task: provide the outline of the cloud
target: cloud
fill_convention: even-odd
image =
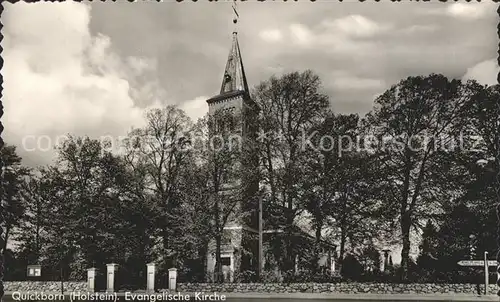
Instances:
[[[343,75],[345,76],[333,77],[333,85],[336,89],[341,90],[350,90],[354,89],[359,90],[370,89],[368,90],[375,89],[382,89],[386,87],[385,81],[379,79],[365,78],[354,76]]]
[[[458,19],[472,21],[482,19],[486,17],[490,17],[496,15],[496,11],[497,5],[492,1],[481,1],[483,2],[469,3],[459,3],[447,4],[446,6],[437,8],[435,7],[418,11],[422,14],[427,15],[437,15],[446,16]]]
[[[404,28],[403,27],[400,31],[405,34],[424,33],[428,33],[434,31],[438,29],[438,27],[434,25],[422,25],[418,24],[416,25],[412,25],[408,27]]]
[[[362,15],[355,14],[335,19],[326,19],[320,22],[317,26],[309,27],[303,24],[293,24],[289,26],[289,35],[291,42],[303,48],[319,50],[328,53],[340,53],[345,54],[374,52],[376,49],[375,41],[370,39],[374,38],[376,35],[388,32],[393,26],[389,24],[378,23]]]
[[[313,33],[304,25],[300,24],[291,24],[289,28],[292,40],[294,42],[298,44],[306,46],[309,45],[311,46],[311,42],[314,42],[315,37]]]
[[[367,37],[372,36],[378,33],[386,31],[391,29],[391,26],[387,24],[380,24],[368,18],[361,15],[351,15],[333,20],[325,20],[322,24],[331,31],[349,36],[358,37]]]
[[[276,29],[266,29],[268,30],[264,30],[259,33],[259,37],[263,40],[267,42],[278,42],[282,40],[283,39],[283,35],[280,30]]]
[[[494,6],[486,3],[480,4],[482,3],[453,3],[448,6],[445,13],[451,16],[463,19],[478,19],[483,17],[487,14],[492,11],[494,12]],[[489,1],[492,3],[493,5],[493,1]]]
[[[106,4],[93,2],[90,9],[80,3],[36,3],[31,10],[23,3],[7,4],[2,19],[6,36],[2,43],[6,65],[2,71],[6,79],[4,100],[6,128],[10,141],[18,140],[25,133],[86,133],[99,135],[104,132],[119,133],[141,119],[142,108],[173,100],[192,117],[203,115],[207,110],[204,96],[216,95],[229,50],[233,26],[223,11],[208,4],[201,10],[187,6],[142,6],[132,10],[127,3]],[[245,17],[239,23],[241,49],[250,86],[274,74],[311,69],[321,77],[326,93],[332,97],[332,107],[339,112],[366,112],[372,107],[373,95],[383,92],[386,87],[378,88],[382,81],[389,86],[408,76],[442,73],[451,78],[461,78],[477,64],[496,56],[496,19],[493,6],[484,1],[480,4],[469,4],[461,11],[452,3],[438,3],[431,5],[377,3],[353,6],[342,4],[321,3],[311,6],[304,3],[276,10],[269,7],[276,4],[245,4]],[[475,14],[464,23],[467,8],[479,5]],[[56,100],[69,99],[72,94],[74,105]],[[345,74],[332,74],[336,70],[343,70]],[[114,108],[123,108],[121,114]],[[24,97],[31,101],[18,100]]]
[[[372,41],[365,41],[357,40],[351,36],[355,31],[348,33],[334,30],[333,27],[327,27],[312,29],[302,24],[292,24],[289,28],[291,42],[302,48],[329,53],[340,53],[344,54],[361,53],[368,53],[375,50],[375,46]]]
[[[147,70],[154,67],[152,62],[142,58],[128,58],[123,60],[112,51],[110,38],[104,35],[91,35],[89,31],[90,7],[84,4],[73,2],[47,4],[42,3],[30,4],[23,3],[7,4],[4,22],[3,58],[5,63],[2,72],[4,79],[4,105],[6,113],[3,118],[6,142],[17,145],[21,154],[26,155],[27,150],[23,150],[23,138],[30,136],[47,136],[52,138],[69,132],[76,135],[124,135],[133,125],[140,126],[144,122],[143,109],[136,106],[131,95],[131,87],[134,77],[141,75]],[[45,161],[52,156],[45,155]]]
[[[140,75],[148,71],[153,71],[157,69],[157,61],[154,59],[150,58],[132,57],[128,57],[127,60],[127,65],[134,71],[136,75]]]
[[[497,84],[497,76],[500,71],[500,68],[497,63],[496,59],[490,59],[492,60],[487,60],[479,63],[468,69],[463,78],[465,80],[473,79],[484,85],[493,85]]]
[[[206,102],[206,100],[210,98],[209,97],[203,96],[199,96],[194,99],[187,101],[184,102],[179,105],[179,108],[185,111],[188,116],[195,122],[200,118],[204,116],[208,111],[208,106]]]

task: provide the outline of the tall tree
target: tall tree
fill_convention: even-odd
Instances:
[[[146,117],[147,123],[145,127],[135,129],[129,134],[128,163],[141,168],[143,172],[143,182],[157,209],[157,216],[153,219],[161,235],[165,264],[169,267],[175,266],[176,260],[181,252],[175,248],[175,235],[176,226],[180,225],[181,218],[174,213],[180,206],[180,201],[179,181],[189,158],[189,154],[186,150],[189,143],[189,134],[192,129],[192,122],[184,111],[174,106],[168,106],[160,109],[153,109],[147,112]]]
[[[297,72],[288,73],[279,77],[273,77],[259,84],[253,93],[254,98],[261,108],[260,126],[261,126],[260,144],[263,182],[270,188],[271,202],[276,213],[276,220],[284,229],[287,234],[284,252],[281,263],[282,270],[289,271],[294,269],[294,261],[292,236],[294,221],[303,210],[301,203],[303,190],[299,189],[303,180],[303,165],[306,155],[306,141],[310,128],[321,120],[329,106],[329,98],[321,92],[321,83],[319,77],[309,70],[301,73]]]
[[[333,227],[340,232],[340,258],[344,255],[346,242],[349,237],[363,234],[362,230],[367,231],[370,223],[359,224],[360,219],[368,220],[375,209],[373,205],[374,200],[366,194],[370,181],[367,156],[357,147],[356,142],[359,135],[359,119],[357,115],[336,115],[329,113],[319,125],[311,128],[312,136],[308,157],[304,166],[304,173],[307,177],[304,182],[304,207],[311,214],[313,227],[315,231],[316,245],[315,250],[316,258],[319,258],[320,245],[322,231],[327,227]]]
[[[6,251],[8,242],[14,229],[18,226],[22,216],[24,215],[26,209],[22,199],[22,185],[25,177],[29,176],[29,170],[21,165],[21,158],[17,155],[15,146],[7,145],[0,150],[0,155],[4,164],[3,183],[2,181],[3,191],[2,201],[4,208],[4,224],[3,226],[5,230],[3,246],[1,248],[4,254]]]
[[[75,250],[76,244],[76,239],[80,233],[77,233],[78,228],[75,222],[76,215],[73,211],[75,204],[72,199],[72,188],[69,186],[61,172],[54,167],[48,167],[40,170],[41,177],[45,185],[39,187],[40,195],[47,198],[47,207],[50,208],[50,219],[45,219],[41,221],[42,227],[44,231],[43,245],[40,246],[40,255],[43,255],[39,260],[41,264],[48,268],[44,274],[53,280],[62,280],[68,277],[69,273],[69,261]],[[33,239],[25,236],[20,236],[20,239],[28,240]],[[26,199],[28,204],[36,203],[36,201]],[[22,246],[26,246],[28,242],[21,242]],[[38,194],[32,197],[39,198]]]
[[[91,266],[95,263],[100,263],[105,256],[104,252],[105,234],[101,232],[112,226],[104,208],[110,206],[107,197],[113,194],[115,181],[117,174],[118,159],[109,153],[104,151],[99,141],[86,138],[77,138],[71,137],[58,149],[57,167],[51,169],[57,184],[61,186],[61,199],[72,206],[71,208],[61,207],[61,209],[68,209],[69,213],[61,210],[64,215],[68,215],[75,224],[68,232],[72,232],[77,238],[78,244],[85,248],[86,263]]]
[[[449,188],[443,178],[451,168],[449,162],[441,159],[447,157],[447,150],[462,126],[466,103],[475,93],[457,80],[449,80],[441,75],[432,74],[428,76],[410,77],[401,81],[376,99],[376,108],[366,117],[371,126],[369,131],[376,139],[373,150],[378,156],[377,164],[380,168],[380,184],[386,193],[387,210],[391,209],[398,219],[403,248],[401,254],[401,278],[406,281],[409,263],[410,241],[410,233],[412,226],[419,227],[419,223],[434,213],[440,200],[448,200],[457,196],[457,188]]]
[[[41,253],[44,243],[45,236],[44,231],[50,216],[51,211],[48,200],[52,198],[51,192],[47,188],[48,183],[47,179],[43,178],[43,168],[42,171],[34,171],[34,173],[24,180],[23,184],[22,197],[26,210],[21,220],[17,231],[14,233],[15,239],[19,244],[19,248],[17,254],[25,265],[37,263],[40,261]]]
[[[433,268],[434,273],[433,278],[441,281],[456,282],[471,281],[469,277],[473,277],[472,270],[458,266],[457,262],[464,259],[469,259],[471,250],[471,235],[476,235],[481,228],[481,223],[479,218],[476,213],[464,203],[459,203],[445,208],[442,224],[437,232],[436,236],[433,241],[436,246],[434,257],[438,259]],[[484,243],[479,242],[478,250],[484,248]]]
[[[233,131],[234,127],[233,122],[240,119],[231,112],[217,111],[212,115],[198,121],[196,134],[198,141],[195,147],[197,151],[198,177],[197,181],[200,186],[201,198],[198,202],[205,206],[200,216],[206,218],[199,221],[209,225],[202,226],[209,230],[208,237],[215,241],[215,282],[223,282],[222,273],[221,250],[226,233],[224,229],[229,222],[238,220],[242,223],[249,214],[242,206],[242,196],[244,196],[244,189],[241,185],[244,166],[242,159],[247,151],[241,136]]]
[[[467,129],[463,139],[465,148],[456,153],[455,160],[457,163],[465,167],[465,173],[462,173],[462,183],[467,190],[465,194],[464,199],[475,205],[477,211],[481,211],[485,217],[494,210],[495,204],[495,189],[496,187],[495,176],[500,173],[500,165],[496,159],[496,155],[500,152],[500,148],[497,143],[500,138],[500,106],[498,105],[500,96],[500,90],[499,85],[484,87],[473,81],[466,83],[477,92],[468,102],[468,117],[465,129]]]
[[[123,161],[105,150],[99,141],[88,138],[69,137],[58,149],[57,165],[47,167],[41,171],[42,185],[40,194],[32,194],[30,204],[36,205],[38,198],[42,197],[43,205],[51,209],[50,219],[42,219],[43,237],[44,245],[42,251],[45,256],[42,262],[60,266],[65,272],[64,277],[82,278],[85,268],[104,265],[108,261],[124,262],[131,249],[135,246],[136,236],[143,236],[148,233],[141,229],[138,234],[134,232],[134,225],[138,220],[131,221],[129,215],[133,210],[140,212],[144,208],[136,208],[132,198],[124,194],[124,187],[127,181],[127,175]]]
[[[447,183],[458,188],[459,195],[458,204],[456,199],[442,202],[445,213],[439,216],[442,227],[439,232],[438,236],[449,236],[445,234],[451,231],[445,226],[450,225],[450,213],[464,211],[473,217],[463,223],[470,228],[466,229],[459,227],[452,231],[455,236],[465,241],[472,235],[477,239],[477,249],[483,251],[489,251],[492,255],[497,249],[494,239],[497,233],[490,226],[496,222],[495,176],[498,172],[498,165],[495,160],[495,154],[499,150],[495,142],[500,136],[500,112],[497,106],[499,95],[498,85],[489,87],[481,85],[474,81],[468,81],[464,85],[471,96],[467,98],[464,108],[464,118],[458,119],[461,125],[460,138],[460,146],[447,153],[447,157],[441,158],[454,166],[446,171],[447,177]],[[460,248],[455,245],[449,245],[448,252],[460,252]],[[445,267],[440,270],[442,275],[447,268]]]
[[[109,261],[120,262],[124,268],[132,266],[131,272],[139,272],[144,269],[142,264],[151,259],[152,242],[151,244],[153,210],[148,206],[147,197],[140,198],[137,188],[141,186],[140,171],[133,173],[123,159],[104,150],[101,142],[87,138],[71,137],[58,148],[57,165],[43,168],[25,182],[23,198],[27,208],[27,212],[23,219],[16,238],[22,249],[20,253],[29,264],[36,260],[49,267],[59,267],[61,271],[47,272],[49,274],[59,274],[63,271],[63,278],[83,278],[85,269],[92,266],[101,266]]]

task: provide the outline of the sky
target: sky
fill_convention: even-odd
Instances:
[[[33,166],[50,163],[54,155],[53,146],[66,134],[116,137],[125,135],[131,128],[143,126],[145,109],[174,104],[182,108],[194,119],[203,116],[207,111],[206,99],[216,95],[220,87],[233,31],[237,30],[249,86],[254,86],[272,76],[294,71],[313,70],[322,80],[324,92],[329,95],[332,108],[335,112],[364,114],[371,109],[376,96],[405,77],[439,72],[451,78],[475,79],[484,84],[495,84],[498,67],[496,63],[497,41],[497,25],[496,6],[493,2],[471,3],[361,3],[357,1],[332,2],[310,1],[289,2],[273,1],[262,2],[250,1],[237,3],[240,18],[236,28],[232,22],[231,2],[185,1],[179,3],[172,0],[162,2],[118,3],[104,2],[88,4],[74,2],[54,3],[6,3],[3,15],[3,68],[4,138],[7,144],[15,144],[26,165]]]

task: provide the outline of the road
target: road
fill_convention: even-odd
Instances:
[[[257,300],[264,301],[283,302],[285,298],[287,302],[312,301],[322,302],[329,301],[346,302],[361,301],[389,301],[394,302],[413,301],[433,301],[437,302],[452,301],[500,301],[499,297],[492,295],[485,296],[449,295],[419,295],[397,294],[392,295],[382,294],[378,295],[372,294],[307,294],[299,293],[297,294],[280,294],[264,295],[260,294],[238,295],[227,294],[227,301],[242,302],[257,302]]]
[[[410,295],[404,294],[384,295],[362,294],[310,294],[306,293],[288,294],[255,294],[251,293],[241,294],[229,293],[225,294],[219,293],[215,295],[203,297],[194,293],[182,294],[183,299],[167,299],[168,297],[157,293],[152,295],[146,294],[125,295],[124,293],[118,293],[117,297],[117,301],[127,301],[136,302],[146,301],[150,302],[171,301],[218,301],[241,302],[305,302],[323,302],[330,301],[343,302],[366,301],[381,301],[402,302],[406,301],[410,302],[419,301],[435,302],[454,301],[476,301],[500,301],[499,297],[492,295],[484,296],[450,295]],[[63,299],[40,299],[40,297],[31,299],[17,295],[18,296],[8,293],[3,297],[3,302],[26,301],[37,301],[48,302],[52,301],[95,302],[101,301],[110,302],[115,302],[115,299],[110,296],[98,299],[92,299],[81,297],[81,299],[71,299],[69,295],[65,295]]]

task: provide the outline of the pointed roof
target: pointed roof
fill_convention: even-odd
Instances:
[[[233,32],[233,36],[232,45],[227,61],[225,69],[221,87],[220,94],[224,94],[230,92],[242,91],[249,92],[248,86],[244,69],[238,41],[237,36],[237,32]]]

